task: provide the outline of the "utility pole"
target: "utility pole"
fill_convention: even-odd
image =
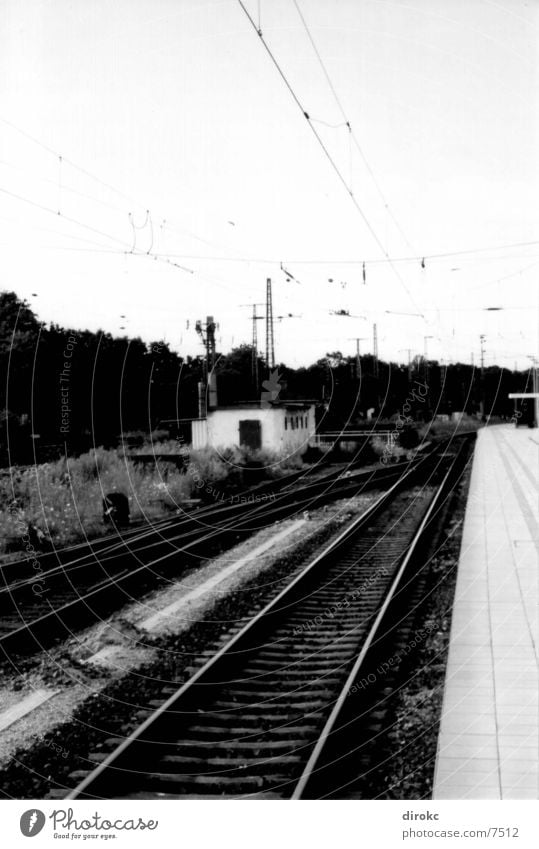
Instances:
[[[441,412],[444,412],[442,408],[443,406],[443,397],[446,379],[447,367],[444,360],[442,358],[441,362],[441,366],[440,397],[440,401],[439,406]]]
[[[251,368],[252,379],[255,396],[258,395],[259,385],[258,348],[258,344],[257,321],[263,320],[265,316],[261,314],[257,314],[257,307],[262,307],[264,304],[256,303],[246,304],[239,305],[245,307],[252,307],[252,345]]]
[[[381,397],[379,387],[379,371],[378,348],[378,336],[377,325],[375,322],[373,325],[373,376],[376,387],[376,401],[378,413],[379,415],[381,411]]]
[[[217,406],[217,399],[216,378],[213,369],[214,369],[216,352],[215,331],[217,326],[214,320],[213,316],[207,316],[205,325],[203,325],[201,320],[197,320],[195,326],[196,331],[200,336],[206,351],[203,368],[203,381],[199,382],[198,387],[198,396],[199,418],[204,418],[207,412],[207,408],[213,408]],[[208,404],[206,404],[206,388],[209,392]]]
[[[257,325],[257,320],[263,316],[257,316],[256,311],[256,304],[253,304],[252,323],[252,377],[255,396],[258,394],[259,381],[258,372],[258,348]]]
[[[351,337],[351,340],[356,342],[356,377],[359,379],[361,369],[360,356],[360,345],[361,341],[367,341],[367,337]]]
[[[534,423],[537,428],[539,421],[539,398],[537,397],[539,380],[538,382],[538,362],[536,358],[534,358],[533,363],[533,391],[536,396],[534,400],[535,414],[534,419]]]
[[[412,375],[412,371],[411,356],[412,350],[411,348],[407,348],[405,349],[400,349],[399,353],[400,352],[407,352],[408,356],[408,383],[411,384]]]
[[[539,389],[539,383],[538,368],[539,360],[533,355],[528,355],[528,357],[532,362],[532,391],[535,396],[533,399],[534,414],[533,419],[535,427],[539,426],[539,399],[538,395]]]
[[[486,337],[485,334],[480,334],[480,403],[480,413],[482,420],[484,416],[485,404],[484,368],[484,358],[485,352],[484,345]]]
[[[273,315],[272,292],[272,282],[268,277],[266,285],[266,364],[270,370],[274,370],[275,366],[274,337],[274,324]]]
[[[424,338],[424,359],[425,383],[428,387],[429,374],[428,357],[428,340],[435,338],[431,335],[425,335]]]

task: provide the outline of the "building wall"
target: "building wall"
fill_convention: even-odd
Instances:
[[[192,420],[192,447],[194,450],[204,448],[208,445],[208,424],[206,419]]]
[[[313,436],[315,432],[315,413],[314,406],[301,410],[282,409],[281,442],[281,449],[287,452],[298,452],[302,454],[306,451],[309,444],[309,438]]]
[[[271,407],[267,409],[257,409],[251,407],[215,410],[209,413],[207,419],[207,437],[203,444],[215,448],[234,446],[239,447],[239,422],[243,420],[258,420],[261,424],[262,448],[275,451],[303,452],[307,449],[309,436],[315,432],[314,406],[301,410],[288,410],[283,407]],[[193,422],[193,448],[203,447],[202,442],[204,436],[201,422]]]

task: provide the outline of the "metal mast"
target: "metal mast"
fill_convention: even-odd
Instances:
[[[486,334],[480,334],[480,404],[480,413],[482,418],[484,416],[485,408],[485,389],[484,368],[485,346]]]
[[[216,354],[216,346],[215,333],[217,326],[214,320],[213,316],[207,316],[205,326],[200,319],[196,321],[195,328],[201,339],[206,351],[206,356],[203,363],[203,380],[198,385],[199,417],[202,418],[206,415],[209,408],[215,408],[217,404],[216,376],[213,370],[214,369]],[[209,396],[206,402],[206,390]]]
[[[272,282],[268,277],[266,287],[266,362],[269,369],[273,370],[275,366],[274,335],[273,304],[272,306]]]
[[[258,348],[258,342],[257,321],[264,319],[264,314],[257,314],[257,308],[265,305],[258,303],[253,303],[251,304],[243,304],[239,306],[252,307],[252,314],[251,318],[252,322],[252,334],[251,357],[251,371],[254,393],[257,394],[259,389],[259,368],[258,357],[259,353]]]
[[[253,303],[252,324],[252,377],[255,394],[258,393],[259,384],[258,361],[258,344],[257,321],[263,317],[257,315],[256,310],[257,305]]]

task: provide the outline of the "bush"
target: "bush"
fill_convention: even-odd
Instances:
[[[396,462],[400,462],[409,458],[409,451],[397,444],[388,445],[386,440],[379,436],[374,436],[371,440],[371,444],[374,452],[381,461],[383,457],[385,462],[389,463]]]
[[[44,464],[25,470],[14,470],[10,476],[0,476],[0,506],[2,510],[0,517],[0,551],[21,546],[21,531],[24,525],[31,525],[51,539],[55,545],[65,545],[102,532],[102,498],[109,492],[120,491],[128,496],[131,520],[152,519],[161,515],[164,509],[173,509],[192,494],[192,482],[184,473],[167,463],[146,467],[134,464],[119,451],[98,448],[76,458],[64,458],[53,463]],[[8,510],[16,499],[16,510]]]
[[[411,449],[416,447],[419,443],[419,436],[416,428],[408,426],[402,429],[400,433],[399,440],[400,446],[404,449]]]
[[[444,422],[434,420],[419,427],[418,435],[421,441],[433,439],[442,439],[457,435],[465,431],[476,430],[484,426],[479,419],[473,416],[463,415],[459,421]]]
[[[125,449],[110,450],[100,447],[78,457],[71,457],[25,469],[12,469],[9,475],[0,475],[0,552],[22,548],[23,529],[33,525],[37,534],[57,546],[63,546],[103,532],[102,500],[107,493],[122,492],[128,497],[131,521],[153,520],[168,510],[177,510],[186,499],[195,496],[212,502],[216,496],[215,491],[225,492],[245,485],[244,472],[252,464],[258,463],[262,474],[271,478],[282,476],[288,470],[304,467],[303,461],[298,456],[282,457],[272,452],[243,450],[231,448],[218,451],[208,448],[187,453],[185,470],[179,470],[172,463],[156,461],[149,464],[138,464],[127,458]],[[139,453],[179,453],[179,447],[175,440],[140,447]]]

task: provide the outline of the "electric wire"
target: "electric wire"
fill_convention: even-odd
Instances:
[[[393,212],[382,190],[380,185],[352,127],[347,114],[339,97],[304,16],[297,0],[292,0],[300,18],[308,38],[322,70],[332,94],[344,120],[344,124],[336,125],[338,127],[345,126],[348,128],[350,138],[358,151],[365,166],[375,186],[385,208],[409,249],[415,251],[399,222]]]
[[[118,196],[133,206],[147,212],[147,205],[141,203],[133,197],[104,180],[44,143],[14,123],[0,116],[0,122],[17,132],[52,156],[64,165],[68,165],[72,168]],[[67,186],[62,181],[61,190],[73,192],[91,201],[102,204],[110,209],[124,214],[130,212],[124,208],[114,205],[96,197],[84,194]],[[191,232],[177,227],[172,227],[168,222],[165,229],[181,237],[186,235],[211,247],[227,250],[227,248],[197,236]],[[44,181],[59,185],[60,182],[40,177]],[[11,167],[18,167],[4,162]]]
[[[394,263],[416,263],[420,260],[418,256],[407,256],[370,259],[319,259],[289,258],[281,259],[266,257],[229,257],[218,255],[184,254],[159,252],[159,255],[178,258],[225,262],[230,262],[264,264],[273,264],[280,267],[281,263],[293,265],[374,265]],[[468,255],[486,252],[490,253],[513,248],[539,246],[539,240],[535,241],[523,242],[503,245],[462,250],[457,251],[424,255],[424,260],[433,260]],[[492,257],[487,259],[500,259],[500,257]],[[504,258],[517,258],[510,255]]]
[[[381,251],[388,260],[394,273],[416,309],[421,312],[420,308],[416,303],[408,287],[398,271],[392,265],[384,246],[344,178],[338,166],[312,122],[308,113],[304,108],[270,48],[242,1],[238,0],[240,6],[259,38],[271,60],[286,86],[297,106],[307,121],[307,123],[340,182],[349,196],[353,204]]]

